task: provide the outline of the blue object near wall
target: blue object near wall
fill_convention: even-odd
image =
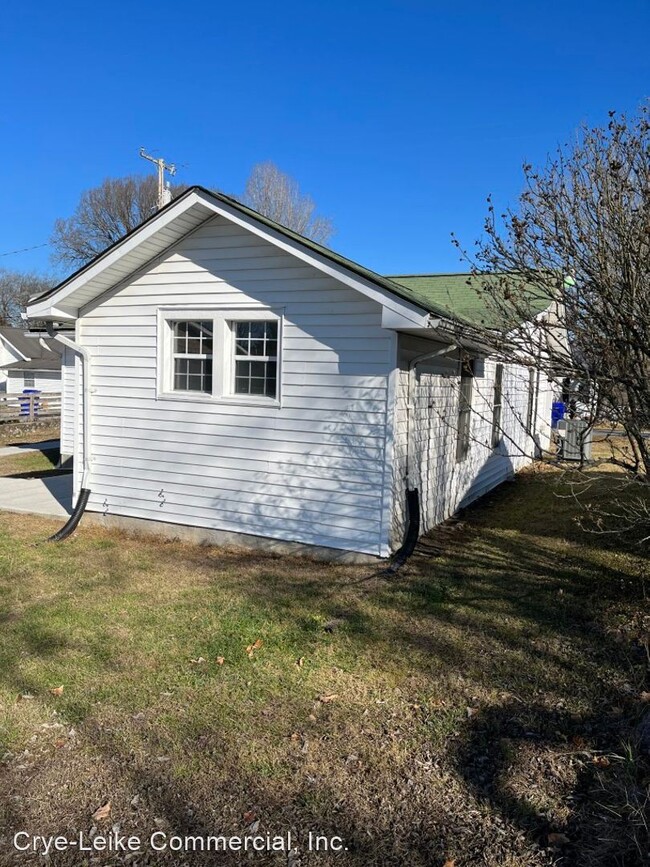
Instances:
[[[551,428],[556,430],[559,420],[564,419],[566,407],[564,402],[560,401],[554,401],[552,404]]]

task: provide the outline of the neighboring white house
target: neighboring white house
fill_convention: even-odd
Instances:
[[[28,318],[51,323],[52,330],[74,328],[76,348],[69,346],[64,359],[63,422],[75,460],[74,490],[91,489],[88,508],[115,525],[179,534],[183,526],[195,528],[193,537],[287,548],[282,543],[300,542],[325,555],[363,554],[385,557],[400,546],[406,523],[404,507],[407,483],[420,492],[423,531],[507,478],[549,442],[552,383],[531,373],[525,366],[499,365],[474,325],[481,319],[477,294],[474,310],[463,287],[463,314],[456,311],[448,277],[384,278],[282,227],[225,196],[194,186],[133,232],[55,288],[29,302]]]
[[[35,389],[42,392],[61,393],[61,345],[56,341],[25,335],[25,327],[1,326],[0,331],[0,390],[12,394],[22,393],[26,389]]]

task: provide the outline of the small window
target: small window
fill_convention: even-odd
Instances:
[[[213,351],[213,321],[176,321],[172,323],[173,355],[173,391],[189,392],[212,393]]]
[[[473,380],[474,376],[473,365],[472,361],[466,361],[462,363],[460,383],[456,460],[461,462],[466,457],[469,451],[470,439]]]
[[[33,374],[24,373],[23,377],[24,381],[24,388],[35,388],[35,375]]]
[[[492,424],[491,442],[492,448],[496,448],[501,441],[502,396],[503,374],[503,365],[497,363],[495,373]]]
[[[234,394],[239,395],[263,396],[276,399],[277,391],[278,329],[277,321],[256,320],[233,322]]]

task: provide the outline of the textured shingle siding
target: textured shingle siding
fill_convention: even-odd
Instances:
[[[216,218],[193,233],[150,268],[82,312],[77,337],[93,353],[92,396],[93,491],[89,507],[93,511],[270,537],[374,554],[387,553],[390,481],[386,463],[389,376],[395,365],[395,335],[381,328],[381,307],[243,229]],[[282,367],[282,407],[242,406],[215,402],[156,399],[158,307],[175,303],[187,307],[224,303],[285,309]]]
[[[496,449],[491,449],[492,411],[496,363],[492,358],[484,361],[483,376],[476,376],[473,381],[472,408],[469,451],[463,461],[456,461],[457,431],[460,380],[458,354],[454,353],[418,366],[412,416],[414,453],[411,462],[416,484],[420,492],[422,532],[427,531],[513,475],[519,469],[529,463],[535,447],[525,430],[528,406],[529,376],[527,368],[511,365],[504,367],[502,425],[506,436]],[[396,399],[395,432],[395,456],[393,482],[394,496],[392,539],[393,549],[401,545],[405,524],[405,486],[407,421],[408,363],[415,355],[436,348],[419,340],[401,335],[399,342],[399,375]],[[540,393],[537,426],[542,447],[548,446],[551,392],[548,382],[544,379]]]

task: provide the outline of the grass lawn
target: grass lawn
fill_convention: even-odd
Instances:
[[[44,863],[40,856],[19,856],[11,849],[12,832],[48,835],[119,827],[121,833],[197,835],[294,834],[301,846],[298,860],[281,855],[143,853],[142,857],[104,854],[86,862],[75,852],[53,854],[51,865],[110,864],[411,865],[529,867],[545,865],[639,865],[647,863],[646,817],[648,768],[639,752],[640,722],[647,704],[648,560],[581,532],[574,523],[574,502],[556,495],[553,471],[530,471],[467,513],[461,522],[434,531],[402,572],[389,578],[368,567],[337,566],[222,549],[138,540],[86,526],[60,546],[42,543],[58,524],[4,513],[0,519],[0,864]],[[349,851],[338,854],[305,851],[308,830],[342,837]],[[110,815],[104,821],[90,817],[110,800]]]
[[[56,467],[59,460],[59,450],[57,448],[50,450],[25,452],[24,454],[19,454],[2,457],[0,455],[0,477],[4,477],[19,474],[33,473],[36,474],[51,471]]]

